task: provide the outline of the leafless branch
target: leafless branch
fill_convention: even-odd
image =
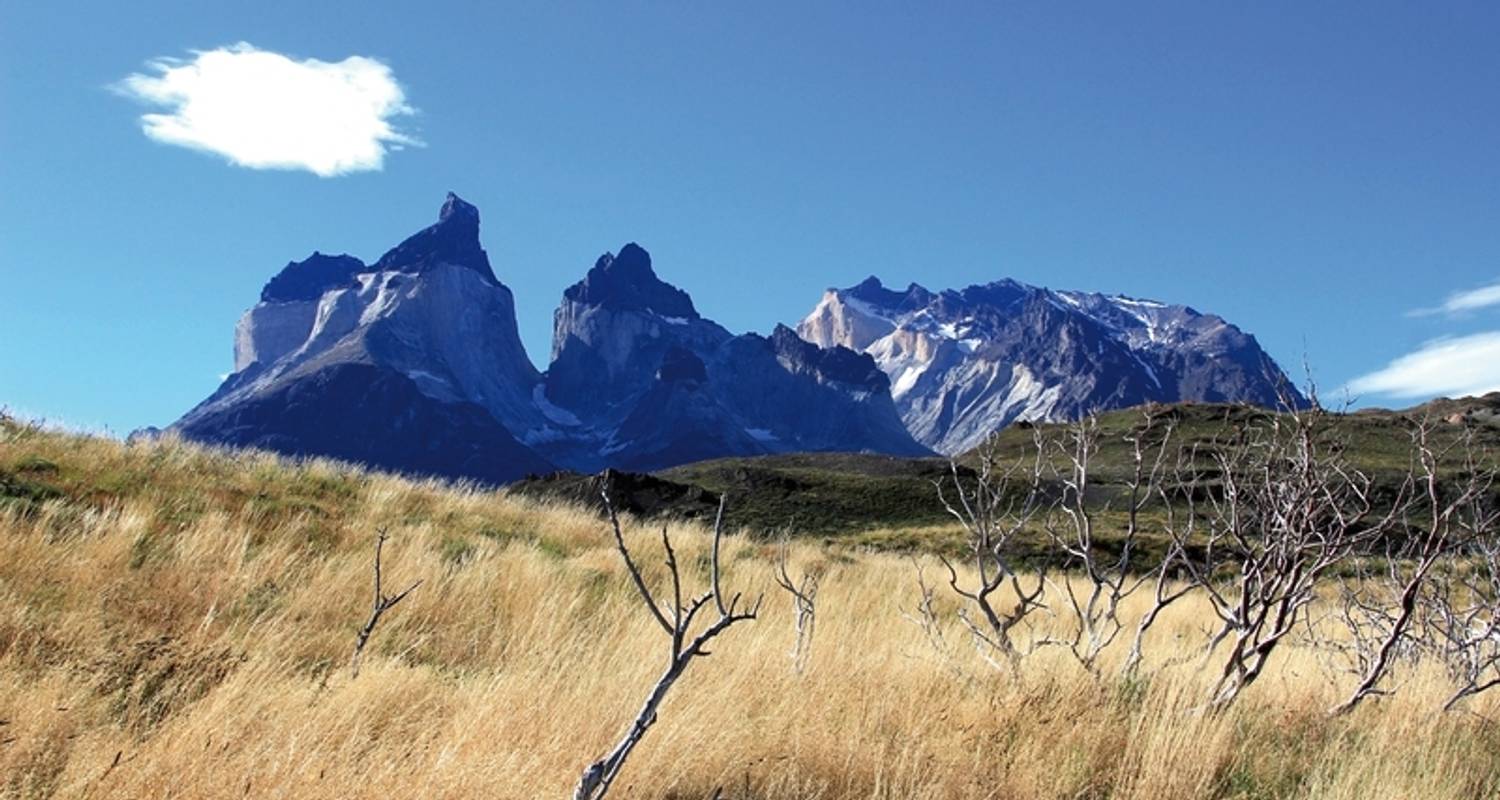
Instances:
[[[695,658],[709,655],[707,645],[735,623],[756,619],[760,606],[760,599],[747,609],[740,610],[740,595],[736,594],[726,600],[721,590],[719,557],[725,501],[722,496],[713,531],[710,589],[684,603],[680,569],[666,529],[662,533],[665,564],[671,577],[672,593],[671,603],[658,602],[648,587],[625,542],[618,516],[610,495],[611,472],[605,471],[602,494],[618,549],[635,586],[648,610],[670,639],[669,659],[665,670],[651,690],[637,715],[619,742],[608,752],[585,769],[574,791],[573,800],[599,800],[605,796],[630,754],[657,719],[658,708],[668,692]],[[718,617],[693,634],[693,620],[710,602],[717,611]]]
[[[371,615],[358,633],[351,658],[351,678],[358,678],[363,651],[380,618],[421,584],[420,579],[404,590],[393,596],[388,596],[383,593],[382,582],[382,548],[388,537],[386,529],[380,529],[377,534],[373,567],[373,597]]]
[[[970,475],[951,460],[948,479],[934,481],[940,503],[964,528],[970,560],[978,577],[969,585],[946,557],[941,559],[948,573],[950,588],[968,603],[958,614],[983,658],[998,666],[1002,660],[1013,669],[1033,644],[1018,645],[1013,631],[1034,612],[1045,607],[1042,598],[1046,583],[1045,567],[1041,567],[1030,589],[1012,565],[1019,536],[1038,513],[1044,501],[1042,489],[1046,452],[1039,438],[1032,456],[1002,461],[997,437],[993,434],[977,452],[978,466]]]
[[[1373,543],[1383,541],[1399,525],[1409,488],[1402,487],[1393,501],[1376,504],[1373,479],[1347,462],[1328,413],[1313,401],[1309,408],[1293,408],[1246,425],[1229,441],[1217,445],[1210,457],[1222,487],[1205,498],[1204,544],[1223,558],[1206,564],[1203,584],[1222,626],[1209,645],[1209,656],[1223,640],[1230,646],[1210,695],[1210,707],[1225,708],[1261,675],[1272,653],[1304,618],[1319,581]],[[1221,567],[1232,573],[1223,586],[1214,583],[1213,572]]]
[[[1494,522],[1484,509],[1484,500],[1494,485],[1494,471],[1479,469],[1471,437],[1467,434],[1440,448],[1433,442],[1431,421],[1423,420],[1412,433],[1413,464],[1408,473],[1407,484],[1416,487],[1404,512],[1400,540],[1387,546],[1381,560],[1385,568],[1374,573],[1362,564],[1354,577],[1340,582],[1341,605],[1337,616],[1348,638],[1330,651],[1344,653],[1351,659],[1360,680],[1348,697],[1330,712],[1344,714],[1369,697],[1387,693],[1383,686],[1393,663],[1403,657],[1413,661],[1424,651],[1442,654],[1446,648],[1436,645],[1444,616],[1432,614],[1435,605],[1442,605],[1443,599],[1433,593],[1432,571],[1466,550],[1472,552],[1477,540]],[[1450,478],[1440,475],[1440,465],[1453,455],[1455,448],[1462,448],[1464,471]]]
[[[1098,657],[1116,641],[1126,626],[1120,615],[1120,605],[1155,577],[1155,606],[1140,620],[1124,670],[1130,673],[1138,668],[1145,634],[1163,609],[1186,592],[1169,589],[1167,564],[1178,551],[1173,547],[1160,564],[1141,565],[1142,512],[1160,496],[1169,451],[1173,444],[1173,424],[1159,420],[1156,408],[1146,407],[1142,422],[1125,437],[1131,447],[1132,467],[1123,490],[1125,525],[1117,554],[1109,554],[1097,538],[1097,529],[1099,506],[1091,497],[1093,459],[1098,449],[1100,433],[1097,417],[1089,417],[1068,427],[1062,438],[1049,440],[1051,476],[1061,488],[1061,499],[1043,521],[1043,531],[1082,580],[1065,578],[1054,583],[1057,592],[1067,603],[1054,603],[1058,613],[1070,616],[1071,624],[1064,635],[1044,638],[1042,644],[1063,646],[1089,673],[1098,675]]]
[[[789,655],[795,672],[800,675],[805,669],[810,655],[816,617],[816,597],[819,586],[819,578],[815,572],[805,571],[798,580],[793,580],[788,570],[790,538],[783,538],[779,550],[775,578],[778,585],[790,595],[793,604],[794,618],[794,643]]]

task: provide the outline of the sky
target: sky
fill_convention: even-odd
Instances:
[[[1307,363],[1324,396],[1349,389],[1360,404],[1395,406],[1500,387],[1500,5],[1477,4],[945,3],[213,3],[43,3],[0,0],[0,407],[76,427],[117,433],[170,422],[210,393],[232,366],[233,324],[277,269],[316,250],[374,258],[433,220],[448,190],[481,208],[483,241],[499,278],[515,292],[522,336],[534,362],[545,369],[553,308],[600,254],[634,240],[651,251],[658,275],[690,292],[701,313],[735,331],[766,331],[804,316],[828,286],[849,286],[873,273],[889,285],[955,288],[1007,277],[1039,285],[1161,299],[1221,315],[1248,331],[1295,377]]]

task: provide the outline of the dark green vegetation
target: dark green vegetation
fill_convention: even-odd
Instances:
[[[1466,433],[1472,434],[1475,447],[1482,451],[1500,449],[1500,392],[1482,398],[1442,399],[1401,411],[1370,409],[1331,416],[1328,432],[1333,441],[1337,442],[1350,465],[1375,476],[1388,477],[1404,473],[1411,465],[1413,436],[1423,422],[1430,427],[1432,440],[1439,449],[1453,448]],[[1198,447],[1203,454],[1236,441],[1253,427],[1272,424],[1277,414],[1263,409],[1237,405],[1188,403],[1112,411],[1099,415],[1099,449],[1093,458],[1094,476],[1106,483],[1121,481],[1130,474],[1132,461],[1131,437],[1145,427],[1148,414],[1155,434],[1146,440],[1155,443],[1170,426],[1173,449]],[[1024,424],[1003,430],[998,437],[1001,452],[1012,457],[1023,457],[1032,450],[1035,429]],[[1056,435],[1066,426],[1041,426],[1045,435]]]
[[[914,459],[862,454],[816,453],[710,460],[658,472],[643,500],[625,506],[638,514],[699,518],[712,512],[718,493],[729,493],[728,522],[768,536],[783,531],[822,537],[854,537],[855,542],[883,549],[953,549],[962,539],[948,529],[955,522],[938,500],[934,482],[951,480],[948,461],[936,458]],[[1375,409],[1331,416],[1327,434],[1352,466],[1371,475],[1379,490],[1390,491],[1412,468],[1412,437],[1424,421],[1437,448],[1449,450],[1445,471],[1460,470],[1457,444],[1469,434],[1478,453],[1500,453],[1500,395],[1437,401],[1401,411]],[[1158,444],[1167,433],[1170,457],[1195,452],[1201,465],[1218,449],[1234,444],[1254,428],[1275,422],[1274,412],[1246,406],[1218,404],[1178,404],[1112,411],[1098,416],[1098,448],[1091,458],[1090,481],[1102,501],[1119,494],[1135,469],[1133,439],[1151,422],[1145,444]],[[1034,458],[1037,437],[1056,442],[1066,437],[1068,425],[1032,426],[1024,423],[1007,428],[997,436],[995,456],[1000,462],[1021,463]],[[521,483],[512,490],[521,494],[593,501],[599,487],[584,476],[562,474]],[[1104,534],[1124,524],[1123,515],[1105,512],[1100,520]],[[972,454],[957,459],[964,476],[977,457]],[[1053,466],[1063,467],[1061,452],[1054,452]]]
[[[716,513],[720,494],[727,493],[726,523],[732,528],[744,527],[761,536],[775,536],[784,531],[802,535],[837,537],[867,532],[873,528],[941,525],[953,521],[938,502],[934,482],[949,476],[949,462],[936,458],[912,459],[868,454],[824,453],[717,459],[674,468],[652,475],[617,473],[611,500],[624,510],[641,515],[696,519],[710,518]],[[601,485],[594,476],[560,473],[517,483],[509,490],[522,496],[545,497],[598,505]]]
[[[933,481],[948,479],[950,466],[944,459],[909,459],[879,455],[834,453],[719,459],[679,467],[660,473],[668,480],[699,486],[714,494],[728,492],[731,523],[763,531],[785,530],[808,534],[833,534],[859,532],[882,526],[923,526],[952,522],[938,501]]]

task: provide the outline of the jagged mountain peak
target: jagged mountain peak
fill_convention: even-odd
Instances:
[[[384,254],[373,266],[374,271],[393,271],[420,273],[440,264],[448,264],[466,267],[474,270],[491,283],[497,283],[486,253],[479,241],[479,211],[450,191],[439,211],[439,217],[436,223],[414,234]]]
[[[856,299],[878,308],[899,311],[920,307],[931,301],[932,293],[915,282],[910,283],[903,291],[887,288],[877,276],[872,275],[854,286],[844,289],[832,289],[831,292]]]
[[[456,217],[455,224],[472,221],[476,229],[479,221],[479,213],[477,207],[463,200],[451,191],[447,193],[445,201],[439,212],[439,223],[448,223]]]
[[[633,243],[598,259],[584,279],[567,290],[554,316],[553,357],[545,376],[544,398],[582,424],[574,429],[567,454],[542,443],[545,455],[592,470],[607,465],[661,465],[711,457],[802,450],[867,450],[904,454],[926,454],[902,426],[888,392],[888,382],[871,358],[843,348],[825,352],[782,325],[766,336],[752,333],[736,335],[696,313],[687,294],[656,277],[646,250]]]
[[[649,252],[632,241],[622,247],[617,255],[606,252],[595,263],[583,280],[564,290],[565,300],[620,310],[652,312],[665,317],[693,320],[700,316],[686,292],[660,279],[654,272]]]
[[[517,441],[548,424],[533,398],[540,376],[526,355],[516,328],[513,294],[495,279],[478,239],[479,211],[451,193],[440,208],[438,221],[405,240],[371,266],[347,255],[331,256],[318,252],[283,269],[263,290],[262,301],[243,314],[235,332],[235,368],[219,390],[173,425],[191,438],[227,444],[250,444],[290,453],[325,453],[428,474],[467,475],[488,481],[514,477],[550,463]],[[363,428],[379,446],[334,440]],[[338,415],[321,426],[340,434],[332,439],[320,428],[318,415]],[[474,449],[480,441],[493,452],[485,456]]]
[[[656,279],[652,266],[651,257],[648,251],[635,242],[629,242],[619,249],[619,255],[604,254],[605,268],[613,271],[622,276],[645,282]]]
[[[1043,297],[1047,294],[1047,290],[1009,278],[1005,278],[987,283],[971,285],[958,290],[948,289],[931,296],[932,301],[941,308],[955,311],[976,306],[987,307],[999,307],[1014,306]]]
[[[280,302],[314,300],[330,289],[353,284],[355,275],[365,270],[365,265],[360,259],[346,254],[327,255],[315,250],[309,257],[301,261],[290,262],[264,286],[260,299],[264,302]]]
[[[1092,411],[1154,401],[1196,400],[1277,405],[1288,383],[1280,369],[1250,336],[1221,318],[1178,305],[1118,295],[1053,290],[1007,279],[932,293],[915,286],[904,294],[886,289],[877,279],[870,279],[847,289],[829,291],[797,328],[800,336],[825,347],[841,344],[873,356],[887,377],[901,417],[919,441],[944,453],[964,452],[993,430],[1015,421],[1063,421]]]
[[[889,387],[888,377],[880,370],[873,356],[838,345],[824,348],[805,340],[791,328],[783,324],[777,324],[769,339],[782,365],[791,371],[815,374],[822,381],[831,381],[863,388],[873,392],[886,392]]]
[[[935,293],[916,283],[893,289],[873,275],[846,289],[831,288],[796,330],[779,324],[769,334],[734,334],[699,314],[688,294],[655,274],[651,254],[634,241],[598,258],[580,281],[567,289],[554,317],[553,354],[546,375],[536,372],[519,341],[512,292],[496,279],[479,239],[480,211],[450,191],[433,222],[368,265],[353,256],[316,253],[279,271],[236,329],[235,370],[215,394],[173,426],[192,438],[303,453],[324,453],[433,474],[468,475],[496,482],[548,463],[589,471],[607,466],[657,467],[713,456],[819,450],[860,450],[913,455],[962,452],[999,427],[1017,420],[1055,420],[1151,400],[1275,403],[1286,378],[1250,336],[1222,319],[1181,306],[1119,295],[1056,291],[1007,279]]]

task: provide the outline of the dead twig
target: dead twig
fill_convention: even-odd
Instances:
[[[377,533],[373,569],[373,599],[371,615],[358,633],[351,659],[351,678],[358,678],[363,650],[381,617],[409,594],[424,581],[419,580],[396,595],[388,596],[383,593],[382,582],[382,548],[388,537],[386,530],[382,529]]]

